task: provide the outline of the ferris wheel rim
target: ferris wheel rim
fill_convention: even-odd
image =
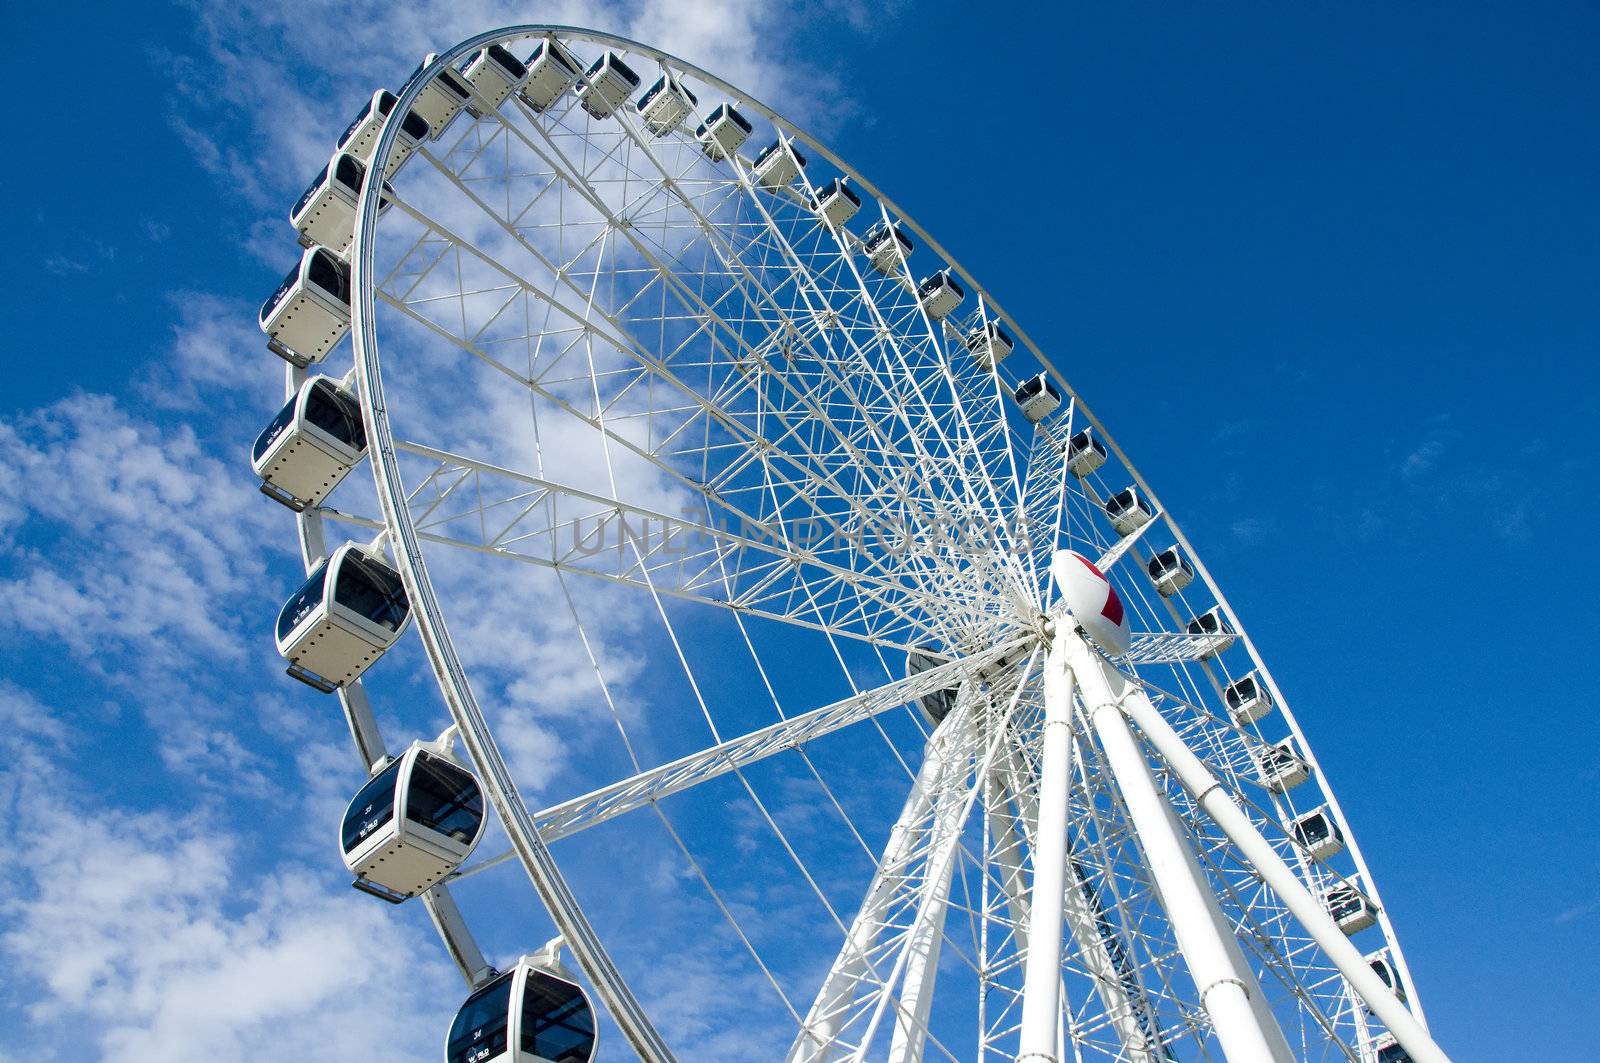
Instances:
[[[375,320],[372,273],[380,181],[372,181],[370,171],[360,198],[352,260],[352,311],[357,385],[373,437],[372,460],[385,522],[402,575],[406,578],[430,662],[442,688],[449,682],[455,688],[444,692],[454,714],[457,704],[477,706],[466,671],[458,658],[435,593],[405,495],[383,389]],[[403,114],[441,69],[475,49],[503,40],[534,36],[571,38],[618,46],[650,56],[730,92],[774,124],[819,153],[876,198],[883,208],[926,242],[1012,329],[1031,354],[1074,400],[1075,408],[1097,429],[1141,489],[1159,506],[1159,500],[1119,445],[1032,339],[944,247],[875,185],[795,123],[715,75],[655,47],[621,36],[572,26],[529,24],[491,30],[463,40],[416,73],[400,93],[395,112]],[[1195,565],[1199,575],[1228,615],[1278,700],[1309,761],[1316,756],[1236,614],[1170,513],[1160,506],[1161,519]],[[1376,887],[1331,788],[1324,788],[1335,816],[1344,825],[1364,881],[1376,901]],[[398,122],[386,126],[376,148],[376,157],[385,158],[397,136]],[[1396,935],[1388,934],[1404,979],[1411,982]],[[1387,922],[1387,912],[1380,906],[1380,918]]]

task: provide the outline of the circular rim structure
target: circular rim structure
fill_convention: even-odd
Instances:
[[[1013,336],[1065,399],[1065,430],[1085,426],[1101,440],[1150,506],[1147,522],[1106,546],[1098,558],[1083,558],[1109,572],[1124,557],[1154,565],[1154,550],[1146,550],[1140,539],[1152,528],[1165,529],[1177,566],[1186,563],[1247,658],[1270,703],[1282,717],[1304,767],[1325,797],[1322,807],[1341,835],[1355,874],[1354,887],[1372,903],[1403,998],[1396,998],[1380,985],[1364,959],[1305,887],[1310,883],[1330,888],[1348,880],[1281,839],[1263,841],[1258,826],[1262,822],[1284,829],[1299,811],[1281,792],[1268,792],[1263,804],[1241,795],[1236,783],[1241,764],[1257,763],[1268,742],[1258,730],[1221,718],[1205,704],[1223,700],[1220,674],[1205,664],[1234,642],[1183,633],[1186,620],[1165,590],[1157,601],[1129,600],[1132,609],[1159,626],[1137,638],[1131,655],[1112,661],[1082,638],[1069,612],[1049,597],[1043,574],[1049,567],[1049,549],[1095,545],[1091,540],[1061,542],[1070,496],[1065,437],[1034,444],[1039,452],[1049,451],[1058,471],[1056,528],[1049,543],[1032,543],[1027,530],[1010,523],[1015,517],[990,486],[988,497],[996,510],[986,514],[1001,530],[989,559],[999,585],[989,591],[993,600],[948,598],[948,609],[961,610],[960,621],[938,627],[941,646],[928,658],[920,686],[915,676],[880,689],[899,698],[897,705],[935,693],[934,679],[954,683],[958,676],[961,692],[946,707],[948,715],[930,721],[934,729],[908,799],[908,811],[925,776],[936,780],[927,784],[919,817],[949,817],[944,849],[936,849],[934,826],[929,826],[921,874],[931,884],[936,864],[957,861],[965,843],[961,832],[980,801],[986,809],[980,844],[985,877],[996,855],[1007,852],[999,839],[1004,829],[1018,835],[1009,856],[1015,861],[993,903],[996,912],[1010,903],[1009,916],[993,917],[987,908],[977,918],[1008,926],[1018,975],[1024,960],[1031,966],[1026,995],[1019,985],[1013,995],[1021,1023],[1013,1014],[994,1019],[999,1033],[994,1044],[988,1042],[980,1005],[979,1054],[988,1059],[1002,1039],[1010,1045],[1021,1027],[1023,1059],[1030,1026],[1043,1031],[1034,1002],[1063,981],[1058,956],[1043,978],[1031,970],[1048,949],[1027,950],[1022,939],[1030,926],[1029,899],[1018,897],[1027,866],[1055,864],[1069,876],[1067,911],[1061,912],[1061,889],[1057,882],[1055,916],[1066,918],[1081,938],[1087,917],[1099,949],[1100,981],[1128,980],[1127,963],[1115,943],[1140,931],[1123,926],[1121,939],[1108,936],[1106,912],[1072,852],[1051,850],[1050,837],[1065,837],[1084,828],[1065,820],[1046,828],[1054,805],[1043,799],[1053,791],[1065,795],[1090,787],[1088,802],[1102,801],[1103,810],[1088,809],[1085,816],[1132,819],[1115,842],[1128,860],[1161,842],[1160,805],[1173,826],[1164,836],[1178,855],[1188,852],[1192,881],[1220,883],[1226,916],[1214,898],[1188,915],[1150,916],[1163,919],[1197,984],[1202,982],[1197,958],[1206,951],[1193,940],[1209,935],[1232,942],[1234,925],[1263,934],[1252,913],[1260,902],[1240,899],[1253,879],[1262,895],[1279,898],[1273,902],[1275,932],[1289,933],[1288,915],[1301,921],[1295,948],[1315,953],[1329,985],[1318,991],[1346,1001],[1335,1020],[1291,977],[1283,987],[1292,1007],[1305,1004],[1298,1022],[1325,1027],[1328,1058],[1373,1058],[1378,1034],[1385,1025],[1416,1060],[1443,1058],[1425,1031],[1418,996],[1375,883],[1332,789],[1323,784],[1319,765],[1284,696],[1206,566],[1131,461],[1018,323],[1015,322],[933,237],[901,210],[884,193],[794,123],[712,74],[649,46],[622,37],[568,26],[518,25],[471,36],[424,64],[399,93],[392,114],[404,116],[444,71],[454,70],[460,60],[491,45],[530,38],[583,41],[659,62],[663,71],[726,93],[728,99],[769,122],[783,142],[795,143],[837,169],[877,207],[885,226],[902,227],[941,262],[977,302],[980,329],[993,322]],[[353,250],[350,252],[355,381],[366,425],[382,521],[382,539],[392,548],[432,668],[460,738],[511,841],[516,855],[578,965],[633,1049],[645,1060],[669,1060],[674,1056],[615,964],[613,963],[522,800],[508,764],[497,746],[448,627],[423,553],[423,537],[412,512],[384,390],[377,323],[377,283],[375,283],[380,213],[389,204],[379,165],[369,166],[357,210]],[[1175,1019],[1145,1002],[1146,1011],[1134,1012],[1129,1000],[1146,998],[1125,986],[1097,990],[1105,1002],[1105,1026],[1121,1038],[1121,1048],[1095,1051],[1155,1062],[1168,1052],[1167,1034],[1150,1028],[1148,1018],[1164,1031],[1166,1023],[1177,1022],[1199,1045],[1214,1034],[1233,1058],[1226,1030],[1253,1026],[1276,1031],[1278,1021],[1259,998],[1227,1019],[1217,1003],[1232,990],[1217,987],[1238,982],[1242,1001],[1251,995],[1244,990],[1253,966],[1273,968],[1258,952],[1216,960],[1243,975],[1243,980],[1224,976],[1184,991],[1165,987],[1177,1003]],[[897,1035],[891,1054],[897,1059],[920,1058],[930,1042],[949,1057],[951,1050],[936,1043],[926,1010],[932,998],[932,973],[906,972],[919,965],[937,969],[940,923],[953,901],[927,886],[910,925],[904,926],[907,944],[895,956],[894,971],[885,982],[868,1029],[854,1057],[863,1058],[887,1009]],[[446,887],[423,896],[462,973],[477,983],[490,969],[465,930]],[[370,769],[383,758],[381,741],[359,682],[340,691],[364,762]],[[993,386],[984,394],[999,406],[999,433],[1013,470],[1015,497],[1007,500],[1024,509],[1028,501],[1018,474],[1012,426],[1005,417],[1003,379],[997,371],[1000,355],[986,369]],[[820,1043],[819,1016],[842,966],[854,964],[839,960],[811,1013],[803,1023],[791,1059],[825,1058],[827,1050],[807,1047],[805,1037]],[[1186,688],[1167,691],[1139,674],[1141,664],[1194,666],[1210,683],[1211,693],[1184,672]],[[1017,823],[995,823],[990,786],[1006,771],[1021,771],[1031,779],[1027,795],[1020,789],[1001,793],[998,804],[1017,811]],[[300,516],[302,548],[308,563],[324,553],[321,512],[315,506]],[[1107,501],[1085,474],[1072,484],[1073,504],[1103,512]],[[401,134],[399,121],[385,122],[371,158],[388,160]],[[876,653],[885,647],[918,651],[915,625],[900,635],[870,638]],[[1176,880],[1146,881],[1140,887],[1152,898],[1158,893],[1173,906],[1171,889]],[[727,162],[755,198],[750,166],[736,155]],[[914,285],[902,246],[894,262],[898,284]],[[1146,775],[1151,803],[1142,820],[1135,776]],[[1065,1020],[1053,1010],[1048,1016],[1049,1050],[1037,1058],[1054,1058],[1056,1025]],[[876,581],[878,572],[831,573],[843,582]],[[920,997],[909,990],[890,990],[897,979],[908,987],[915,976],[927,979]],[[1027,732],[1027,755],[1007,769],[1004,762],[1017,757],[1013,745]],[[788,547],[800,563],[821,565],[816,552]],[[1206,931],[1204,910],[1208,902],[1213,922],[1233,920],[1219,931]],[[1101,889],[1117,889],[1112,867],[1101,868]],[[906,608],[917,609],[937,595],[925,588]],[[1288,1046],[1267,1043],[1264,1058],[1281,1058]],[[1129,592],[1124,563],[1112,580]],[[288,372],[291,390],[305,378],[303,369]],[[1048,914],[1049,904],[1032,906],[1034,920]],[[1092,901],[1094,911],[1074,914],[1072,896],[1081,908]],[[1125,1014],[1117,1018],[1113,997],[1124,1001]],[[924,307],[920,324],[936,330]],[[1297,1036],[1318,1040],[1323,1035],[1314,1029]],[[916,943],[932,934],[931,952]],[[942,370],[952,388],[956,385],[947,363]],[[817,192],[802,175],[811,203]],[[873,693],[857,694],[858,710]],[[838,984],[853,993],[856,987],[848,978]],[[846,950],[852,947],[854,927],[846,933]],[[1138,738],[1128,729],[1128,720],[1140,727]],[[1026,465],[1036,460],[1032,451],[1021,456]],[[1063,817],[1072,798],[1060,802]],[[1225,743],[1212,732],[1232,735]],[[969,493],[979,494],[972,484],[962,485]],[[805,740],[788,738],[794,749]],[[1091,747],[1091,735],[1105,751]],[[876,902],[863,902],[863,914]]]

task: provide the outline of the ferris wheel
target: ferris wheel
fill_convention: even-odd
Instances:
[[[649,46],[587,29],[525,25],[484,33],[424,59],[399,92],[375,92],[290,215],[305,250],[259,318],[287,368],[285,404],[252,451],[263,492],[295,510],[308,577],[279,613],[276,637],[290,674],[341,701],[364,770],[337,841],[358,888],[397,905],[418,897],[468,986],[444,1047],[449,1063],[585,1063],[609,1028],[608,1058],[713,1058],[715,1047],[670,1035],[641,985],[646,961],[612,917],[646,873],[620,848],[608,883],[570,883],[564,851],[627,826],[669,845],[694,906],[653,917],[650,935],[706,961],[749,1026],[725,1056],[749,1060],[1442,1060],[1377,886],[1303,731],[1235,613],[1156,494],[1049,360],[976,280],[868,180],[772,109],[711,74]],[[611,735],[578,743],[584,786],[541,808],[523,799],[539,750],[507,753],[507,703],[582,699]],[[419,736],[392,752],[364,680],[414,623],[451,721],[435,738],[423,707],[382,704]],[[504,892],[510,862],[521,866],[556,936],[492,946],[520,960],[493,968],[468,923],[476,889]],[[580,694],[525,690],[543,639],[593,680]]]

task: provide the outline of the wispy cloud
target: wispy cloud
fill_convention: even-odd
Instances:
[[[261,871],[245,840],[198,811],[133,811],[92,798],[79,778],[60,765],[67,732],[40,704],[12,690],[0,690],[0,719],[5,721],[0,791],[8,822],[25,808],[29,844],[16,846],[0,870],[0,950],[10,974],[28,980],[26,1018],[8,1029],[8,1046],[61,1058],[94,1058],[110,1061],[244,1059],[364,1059],[376,1042],[385,1044],[385,1058],[431,1060],[454,995],[454,973],[410,924],[396,921],[346,890],[331,891],[329,878],[292,865]]]
[[[1445,444],[1441,439],[1432,438],[1425,441],[1407,455],[1400,465],[1400,475],[1407,480],[1416,480],[1432,470],[1445,450]]]
[[[1554,925],[1561,926],[1582,919],[1595,913],[1600,910],[1600,899],[1573,906],[1565,909],[1555,915],[1552,921]]]
[[[1235,538],[1245,545],[1256,545],[1264,541],[1277,531],[1277,520],[1269,516],[1248,516],[1233,521],[1230,527]]]

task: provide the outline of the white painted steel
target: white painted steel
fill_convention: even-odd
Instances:
[[[1361,996],[1365,1003],[1388,1027],[1416,1063],[1448,1063],[1448,1059],[1423,1026],[1374,971],[1338,925],[1256,827],[1249,817],[1230,799],[1221,784],[1146,699],[1130,698],[1124,704],[1125,710],[1200,805],[1246,855],[1267,884],[1335,962],[1345,978]]]
[[[945,723],[954,725],[935,734],[886,843],[877,870],[835,962],[826,977],[786,1058],[792,1063],[821,1063],[828,1058],[855,988],[870,969],[869,956],[884,926],[884,918],[916,849],[916,829],[932,807],[933,795],[948,769],[950,737],[962,728],[965,711],[961,706]]]
[[[1072,774],[1071,751],[1074,685],[1067,659],[1066,635],[1058,634],[1051,642],[1044,669],[1045,714],[1041,745],[1041,769],[1036,840],[1033,852],[1033,875],[1029,897],[1029,941],[1024,978],[1024,1000],[1018,1054],[1019,1063],[1035,1060],[1045,1063],[1057,1063],[1061,980],[1060,976],[1063,912],[1066,884],[1069,787]]]
[[[1116,775],[1121,793],[1149,861],[1150,870],[1196,987],[1198,999],[1210,1017],[1229,1063],[1288,1063],[1294,1058],[1277,1022],[1264,1007],[1261,987],[1244,956],[1184,833],[1157,785],[1149,764],[1122,715],[1134,688],[1072,632],[1058,631],[1056,638],[1083,690],[1085,710]]]
[[[1318,942],[1284,932],[1276,895],[1247,888],[1256,858],[1163,792],[1117,710],[1076,717],[1057,677],[1041,685],[1010,654],[1044,649],[1050,607],[1039,581],[1054,548],[1070,546],[1134,574],[1112,574],[1142,626],[1119,661],[1174,677],[1161,708],[1239,794],[1264,721],[1230,721],[1218,693],[1249,656],[1310,764],[1309,747],[1224,598],[1142,478],[1029,338],[937,243],[866,180],[782,117],[707,73],[643,45],[588,31],[530,25],[480,35],[443,54],[399,95],[402,115],[445,65],[486,44],[532,38],[616,50],[641,72],[654,66],[725,98],[808,156],[811,166],[761,167],[730,150],[713,180],[685,164],[714,165],[687,127],[659,130],[622,105],[583,136],[549,134],[578,110],[559,77],[533,79],[500,110],[416,153],[406,176],[424,173],[477,215],[462,225],[400,184],[388,215],[491,279],[456,283],[461,321],[430,314],[420,275],[376,272],[377,182],[364,188],[355,246],[356,379],[371,439],[381,514],[322,509],[308,515],[381,530],[392,546],[449,710],[530,880],[629,1043],[650,1061],[671,1056],[567,886],[546,843],[648,806],[661,814],[660,799],[732,774],[761,808],[743,769],[776,754],[806,763],[858,842],[861,834],[805,755],[805,742],[856,726],[867,734],[889,707],[958,676],[967,707],[938,730],[852,926],[795,1039],[790,1058],[968,1059],[968,1043],[949,1042],[951,972],[977,984],[978,1057],[1125,1058],[1154,1063],[1179,1041],[1213,1053],[1206,1029],[1185,1019],[1203,1004],[1230,1059],[1254,1027],[1274,1058],[1287,1058],[1274,1015],[1291,1014],[1303,1053],[1352,1058],[1372,1038]],[[787,625],[882,654],[932,645],[959,663],[922,685],[892,683],[652,769],[531,815],[520,798],[458,659],[424,563],[423,544],[580,574],[665,599]],[[591,482],[576,484],[392,433],[377,353],[380,309],[595,433],[606,458],[642,462],[708,512],[686,517]],[[510,201],[470,171],[472,137],[525,154],[598,233],[593,277],[550,255]],[[817,170],[832,166],[873,205],[869,218],[909,238],[884,241],[870,261],[841,217],[816,218]],[[1066,464],[1075,419],[1105,445],[1148,507],[1119,540],[1108,536],[1101,451]],[[506,358],[492,334],[527,304],[547,308],[546,326],[527,326],[587,367],[564,375]],[[560,542],[582,519],[625,537],[631,521],[695,539],[685,561],[646,541],[597,559]],[[1144,537],[1166,529],[1195,567],[1195,583],[1147,600]],[[635,308],[596,297],[603,278],[649,277],[676,309],[646,331]],[[1071,404],[1032,432],[1011,401],[1016,384],[1043,369]],[[1271,973],[1274,1002],[1205,975],[1198,995],[1184,978],[1177,951],[1211,972],[1231,942],[1234,969]],[[973,308],[943,320],[915,297],[930,254],[962,284]],[[794,510],[834,537],[896,535],[909,514],[908,549],[897,553],[796,542]],[[1184,844],[1188,832],[1222,891],[1212,895],[1195,857],[1153,866],[1120,811],[1137,807],[1138,833]],[[445,892],[434,919],[469,981],[484,968]],[[652,234],[674,219],[705,246],[715,290]],[[607,195],[588,164],[594,140],[628,161],[633,200]],[[341,697],[363,759],[383,749],[359,684]],[[669,320],[699,322],[715,353],[698,361],[668,335]],[[1303,806],[1289,793],[1270,795],[1253,826],[1290,823]],[[781,998],[784,990],[704,874],[701,882]],[[1170,930],[1146,914],[1187,878],[1192,888]],[[993,542],[945,544],[940,527],[998,525]],[[734,226],[696,182],[726,190],[747,228]],[[1210,607],[1239,637],[1183,629]],[[601,396],[604,380],[635,379],[619,391],[650,414]],[[1328,872],[1305,861],[1288,873],[1320,889]],[[1410,980],[1383,910],[1377,916],[1407,990]],[[804,877],[812,876],[765,808],[759,810]],[[962,834],[979,799],[982,843]],[[594,346],[615,352],[622,368],[597,368]],[[421,482],[402,480],[401,462],[424,462]],[[370,153],[394,158],[388,126]],[[745,252],[748,229],[762,232],[761,256]],[[1247,961],[1227,923],[1249,932]],[[469,322],[466,306],[499,305]],[[971,921],[971,941],[946,924]]]
[[[383,395],[375,333],[374,300],[371,278],[375,243],[369,235],[377,224],[380,187],[371,179],[376,167],[370,168],[358,217],[352,267],[353,310],[357,380],[369,422],[369,443],[382,506],[421,635],[452,716],[484,787],[532,882],[577,961],[631,1046],[646,1063],[668,1063],[675,1058],[616,968],[537,831],[472,692],[445,625],[423,564],[414,524],[399,475]],[[431,78],[469,52],[498,40],[504,32],[489,32],[457,44],[430,64],[402,91],[392,113],[403,116]],[[401,135],[399,122],[386,122],[373,154],[386,159]]]

